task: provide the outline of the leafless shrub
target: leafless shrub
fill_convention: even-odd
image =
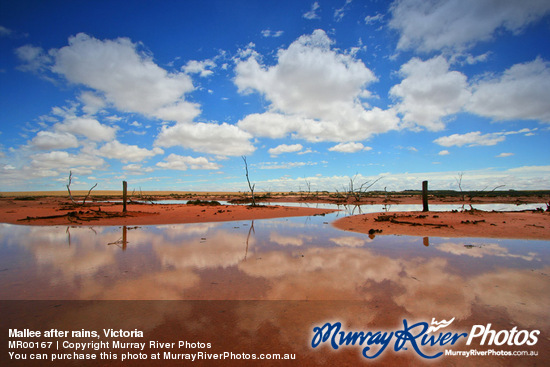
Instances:
[[[354,197],[356,201],[360,201],[361,199],[366,193],[370,187],[371,187],[379,181],[382,177],[377,178],[376,180],[370,181],[366,181],[360,184],[358,188],[356,188],[355,183],[356,177],[357,179],[358,174],[356,174],[353,178],[349,178],[348,190],[349,195]]]

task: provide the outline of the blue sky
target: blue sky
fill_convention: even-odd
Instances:
[[[73,175],[72,189],[120,189],[122,180],[127,180],[131,189],[156,190],[232,191],[247,190],[242,156],[246,156],[256,191],[327,190],[342,190],[354,176],[357,184],[382,177],[374,189],[400,190],[421,188],[421,181],[428,179],[432,189],[458,189],[457,178],[462,174],[462,189],[490,189],[503,184],[505,189],[550,189],[550,2],[543,0],[515,1],[480,0],[324,1],[1,1],[0,5],[0,191],[64,190],[71,170]]]

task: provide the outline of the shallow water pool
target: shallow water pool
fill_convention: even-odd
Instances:
[[[330,319],[360,328],[392,327],[404,318],[412,320],[455,320],[457,326],[469,327],[490,322],[495,327],[529,329],[538,328],[544,335],[537,348],[548,347],[550,292],[550,241],[467,238],[427,238],[408,236],[370,236],[336,230],[330,224],[340,213],[323,216],[303,217],[248,221],[132,227],[104,227],[22,226],[0,224],[0,295],[4,316],[11,320],[28,323],[80,324],[91,327],[85,322],[134,325],[156,335],[161,325],[166,335],[174,335],[182,330],[216,340],[218,333],[227,333],[246,344],[262,335],[266,344],[297,348],[304,355],[319,355],[306,348],[312,326]],[[335,362],[360,358],[356,353],[352,355],[331,355]],[[301,339],[299,348],[294,345],[296,339]]]

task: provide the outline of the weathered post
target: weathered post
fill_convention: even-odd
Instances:
[[[123,181],[123,212],[126,213],[127,209],[126,205],[127,203],[127,182],[125,181]]]
[[[429,211],[428,202],[428,181],[423,181],[422,184],[422,196],[423,208],[423,212],[425,212]]]
[[[127,226],[123,226],[122,241],[122,250],[125,251],[127,246]]]

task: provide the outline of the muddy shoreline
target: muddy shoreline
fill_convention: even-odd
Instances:
[[[262,219],[301,216],[324,215],[335,210],[303,207],[289,207],[276,204],[285,202],[326,203],[348,205],[393,204],[421,204],[420,198],[415,195],[394,195],[389,198],[383,195],[364,196],[359,201],[355,198],[337,199],[328,196],[288,195],[276,195],[258,199],[256,206],[246,204],[247,198],[241,195],[225,194],[186,194],[187,198],[171,195],[156,195],[131,198],[124,213],[120,196],[90,196],[82,206],[84,197],[75,197],[75,204],[66,196],[40,196],[18,195],[0,197],[0,222],[23,225],[96,225],[101,226],[150,225],[213,222]],[[463,201],[455,197],[430,197],[430,204],[461,204],[464,210],[448,212],[411,212],[379,213],[354,215],[336,220],[333,225],[341,230],[358,232],[370,235],[398,235],[456,237],[479,237],[541,239],[550,239],[550,213],[542,204],[540,210],[517,212],[488,212],[476,210],[474,205],[496,203],[519,204],[548,202],[549,198],[544,196],[502,196],[498,197],[484,197]],[[199,204],[163,204],[163,199],[199,200]],[[238,202],[243,205],[224,205],[200,200]]]
[[[492,238],[527,239],[537,239],[546,240],[550,239],[550,213],[539,211],[505,212],[492,212],[476,210],[465,210],[463,211],[441,212],[410,212],[376,213],[359,215],[342,218],[332,222],[334,226],[342,230],[368,234],[372,237],[378,235],[405,235],[427,237],[469,237]]]
[[[301,216],[324,215],[335,210],[295,207],[287,207],[276,205],[259,205],[255,206],[247,205],[198,205],[176,204],[152,204],[131,202],[127,204],[127,211],[123,213],[123,204],[116,202],[91,201],[83,205],[76,205],[64,198],[52,197],[46,197],[33,200],[19,200],[12,198],[0,198],[0,222],[5,223],[23,225],[91,225],[106,226],[129,225],[151,225],[214,222]]]

